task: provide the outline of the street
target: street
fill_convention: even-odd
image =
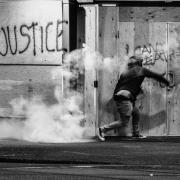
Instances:
[[[131,140],[127,139],[115,140],[110,139],[106,142],[98,142],[94,140],[90,140],[90,142],[74,143],[37,143],[8,139],[0,141],[0,179],[11,179],[15,180],[24,179],[95,179],[133,179],[137,180],[142,179],[163,179],[180,179],[180,143],[177,138],[163,141],[150,139],[146,140]]]

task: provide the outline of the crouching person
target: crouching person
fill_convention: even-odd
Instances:
[[[135,107],[135,104],[136,98],[141,91],[141,86],[143,81],[146,77],[148,78],[152,78],[158,81],[163,83],[167,86],[169,86],[169,81],[162,76],[165,74],[160,74],[149,70],[144,67],[142,67],[142,62],[144,61],[140,58],[135,56],[133,56],[129,58],[126,69],[123,71],[116,85],[114,92],[113,97],[116,103],[118,111],[120,115],[121,119],[121,121],[115,121],[111,123],[98,128],[97,131],[98,138],[102,141],[105,141],[105,136],[106,132],[107,132],[114,129],[122,127],[126,128],[128,125],[130,119],[132,118],[132,131],[133,129],[132,136],[135,137],[141,138],[143,137],[139,132],[139,121],[140,117],[138,108]]]

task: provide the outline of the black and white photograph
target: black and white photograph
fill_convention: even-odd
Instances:
[[[180,175],[180,0],[41,0],[0,0],[0,180],[180,180]]]

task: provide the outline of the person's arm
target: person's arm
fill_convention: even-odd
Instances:
[[[162,82],[168,86],[169,86],[169,81],[163,77],[164,73],[160,74],[156,72],[154,72],[145,68],[143,68],[143,74],[144,76],[149,78],[153,78],[160,82]]]

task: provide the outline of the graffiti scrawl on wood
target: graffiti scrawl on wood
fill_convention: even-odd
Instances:
[[[143,58],[143,64],[146,65],[154,65],[156,62],[157,61],[167,62],[167,52],[165,47],[166,46],[160,43],[156,42],[155,48],[152,44],[150,44],[141,46],[137,46],[135,49],[135,54],[141,54]]]
[[[9,1],[11,2],[3,3],[0,7],[0,63],[7,64],[13,64],[11,63],[20,64],[28,64],[51,63],[60,64],[62,60],[62,56],[64,49],[62,46],[62,38],[63,32],[62,28],[63,24],[68,24],[68,21],[62,19],[62,1],[56,1],[46,4],[41,1],[34,2],[28,1],[17,1],[19,2]]]
[[[58,21],[54,24],[53,22],[49,22],[44,26],[39,25],[37,22],[33,22],[29,25],[27,24],[23,24],[18,27],[16,25],[13,27],[9,26],[5,27],[1,27],[0,35],[1,39],[0,39],[2,44],[4,45],[4,49],[0,49],[0,54],[1,56],[5,56],[8,54],[16,55],[17,54],[22,54],[29,50],[31,45],[31,43],[33,48],[31,53],[35,56],[39,53],[43,53],[44,51],[51,52],[55,52],[61,51],[63,50],[62,46],[59,41],[63,33],[62,28],[61,30],[60,26],[62,23],[66,23],[65,21],[57,20]],[[49,33],[55,28],[56,32],[55,34],[54,32],[54,38],[53,37],[54,41],[55,39],[54,46],[50,48],[49,41],[51,41]],[[20,43],[23,39],[27,42],[22,45],[25,47],[21,47]],[[37,41],[37,39],[40,39],[40,46],[38,46]]]

